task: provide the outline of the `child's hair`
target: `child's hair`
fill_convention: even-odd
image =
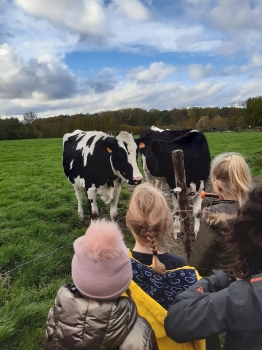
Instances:
[[[227,240],[234,244],[234,249],[238,257],[238,262],[234,268],[234,272],[235,276],[243,279],[251,276],[256,268],[262,269],[262,217],[261,213],[262,203],[262,184],[260,183],[255,186],[250,192],[246,201],[238,212],[237,218],[228,222],[230,230],[228,235]]]
[[[145,182],[136,187],[130,199],[129,208],[127,212],[126,219],[128,226],[135,237],[140,243],[149,247],[153,253],[152,264],[154,271],[160,274],[164,274],[166,271],[165,265],[159,261],[157,254],[157,250],[161,247],[165,245],[165,238],[171,234],[173,229],[173,216],[162,193],[156,188],[149,183]]]
[[[213,183],[218,179],[222,184],[222,190],[231,196],[239,202],[239,206],[241,207],[246,199],[247,193],[251,187],[251,177],[249,168],[243,156],[237,153],[231,152],[220,154],[214,158],[211,164],[211,179]]]

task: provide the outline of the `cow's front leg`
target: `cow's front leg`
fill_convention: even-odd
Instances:
[[[146,179],[146,181],[150,183],[154,186],[155,186],[154,178],[150,173],[147,167],[146,163],[146,159],[144,155],[143,154],[141,155],[142,159],[142,163],[143,169]]]
[[[202,179],[200,182],[200,186],[197,192],[196,189],[196,185],[193,183],[190,184],[190,190],[192,194],[196,193],[195,194],[192,198],[193,208],[194,228],[195,237],[196,237],[200,227],[200,222],[201,208],[202,200],[201,196],[201,192],[204,188],[204,182]]]
[[[121,190],[121,186],[120,184],[115,182],[115,187],[114,196],[110,203],[110,214],[111,220],[112,220],[116,221],[118,217],[118,204]]]
[[[199,231],[200,225],[200,219],[201,209],[202,199],[200,194],[198,192],[193,199],[193,208],[194,226],[194,232],[196,237],[198,232]]]
[[[79,217],[82,221],[83,218],[83,214],[82,201],[82,187],[80,187],[74,186],[75,193],[77,198],[78,204],[78,213]]]
[[[161,181],[158,179],[154,177],[153,179],[154,181],[154,187],[158,188],[161,192],[162,190],[162,181]]]
[[[91,210],[91,214],[90,212],[91,219],[96,219],[99,213],[98,214],[97,199],[97,190],[95,186],[96,185],[92,185],[92,187],[87,190],[87,194],[90,205]]]
[[[181,229],[180,220],[179,211],[178,200],[173,192],[172,195],[173,206],[174,214],[174,226],[173,235],[175,239],[177,239],[177,235],[180,231]]]

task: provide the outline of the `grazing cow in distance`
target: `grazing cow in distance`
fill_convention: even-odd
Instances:
[[[196,130],[187,130],[175,131],[167,130],[159,131],[150,129],[142,134],[140,138],[136,140],[139,147],[143,162],[143,168],[149,181],[153,182],[155,177],[159,182],[166,182],[171,189],[176,189],[176,184],[174,172],[174,167],[171,154],[173,150],[181,149],[184,154],[184,162],[186,179],[187,193],[188,197],[192,202],[193,206],[194,226],[195,235],[198,233],[200,224],[199,215],[200,217],[202,199],[201,198],[201,192],[204,188],[210,172],[210,162],[211,160],[207,141],[204,135],[200,132]],[[175,234],[180,231],[180,228],[178,212],[179,210],[177,196],[172,192],[173,205],[175,213]]]
[[[65,134],[63,138],[63,166],[65,175],[74,187],[76,196],[78,201],[78,215],[83,219],[82,198],[82,189],[84,188],[89,200],[91,207],[91,216],[93,220],[98,215],[97,198],[97,194],[106,204],[110,204],[110,215],[112,220],[116,220],[118,214],[117,209],[121,188],[121,181],[124,180],[131,185],[135,185],[141,183],[143,177],[138,168],[136,157],[137,155],[137,146],[132,135],[128,132],[124,131],[119,132],[115,137],[107,135],[106,133],[98,131],[87,131],[75,130],[74,132]]]

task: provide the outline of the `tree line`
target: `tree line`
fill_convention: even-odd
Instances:
[[[37,114],[31,111],[24,114],[22,121],[13,117],[6,119],[0,118],[0,140],[32,138],[61,138],[65,133],[74,131],[76,129],[87,130],[98,130],[110,133],[114,133],[121,130],[125,130],[137,135],[149,127],[153,125],[163,128],[177,129],[194,128],[204,132],[209,131],[236,131],[257,128],[262,126],[262,96],[247,99],[245,106],[217,107],[204,107],[174,108],[170,110],[164,110],[152,109],[148,111],[140,108],[134,108],[122,109],[115,111],[108,111],[91,114],[87,113],[82,113],[71,115],[62,115],[45,118],[38,118]]]

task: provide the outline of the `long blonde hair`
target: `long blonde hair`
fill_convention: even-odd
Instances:
[[[214,158],[211,164],[211,179],[213,183],[218,179],[221,183],[222,190],[238,201],[240,207],[243,205],[247,197],[247,194],[251,187],[252,180],[249,168],[243,156],[238,153],[233,152],[229,152],[220,154]]]
[[[173,216],[162,193],[156,188],[149,183],[145,182],[136,187],[131,197],[128,210],[126,216],[126,221],[132,233],[138,241],[150,248],[153,254],[152,262],[153,270],[162,275],[166,272],[166,268],[164,264],[159,261],[157,251],[161,246],[165,244],[165,238],[171,234],[173,229]]]

